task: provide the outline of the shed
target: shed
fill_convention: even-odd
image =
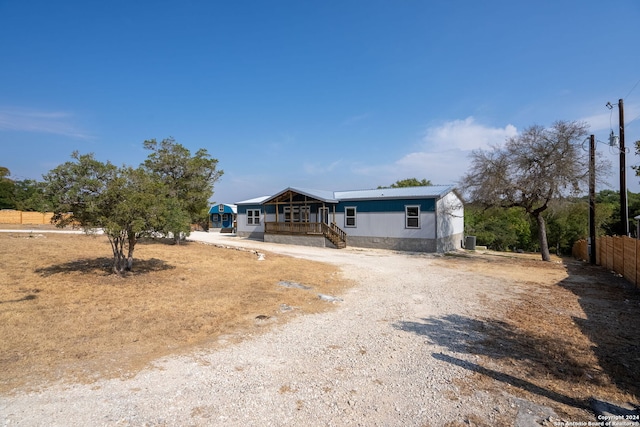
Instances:
[[[210,208],[209,213],[210,225],[210,229],[218,230],[223,233],[230,233],[235,232],[236,228],[237,212],[237,206],[233,204],[216,204]]]

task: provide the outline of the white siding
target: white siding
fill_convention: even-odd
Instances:
[[[261,215],[260,219],[260,223],[257,225],[247,224],[247,217],[246,213],[242,213],[237,215],[237,233],[252,233],[257,232],[264,233],[264,214]]]
[[[344,221],[344,212],[336,213],[336,224],[346,232],[348,236],[377,237],[407,238],[431,239],[435,238],[435,227],[436,215],[432,212],[421,212],[420,217],[420,228],[418,229],[405,227],[405,212],[389,213],[364,213],[358,212],[356,218],[356,227],[346,227]]]
[[[464,210],[462,202],[455,193],[451,192],[441,199],[438,200],[436,206],[438,218],[438,237],[441,238],[460,234],[464,232]]]

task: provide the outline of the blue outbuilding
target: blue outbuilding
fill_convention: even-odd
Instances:
[[[237,209],[236,205],[228,204],[216,204],[210,208],[209,212],[210,224],[210,229],[219,229],[223,233],[233,233],[236,229]]]

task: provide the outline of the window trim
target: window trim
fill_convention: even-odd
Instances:
[[[421,215],[421,210],[420,205],[405,205],[405,228],[408,229],[420,229],[421,227],[421,223],[420,219]],[[409,215],[409,209],[417,209],[417,214],[415,215]],[[409,225],[409,221],[410,219],[414,219],[417,221],[417,225]]]
[[[345,206],[344,215],[344,224],[345,228],[357,228],[357,207],[355,206]],[[348,212],[351,208],[353,211],[353,215],[348,215]],[[353,224],[349,225],[349,221],[351,219],[353,220]]]
[[[258,226],[260,225],[260,221],[261,211],[260,209],[247,209],[246,211],[247,225]]]
[[[284,220],[286,223],[295,222],[297,223],[302,222],[306,223],[310,221],[311,213],[310,206],[284,206],[283,211],[284,216]]]

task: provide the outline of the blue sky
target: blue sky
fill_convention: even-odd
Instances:
[[[606,141],[611,128],[618,129],[617,107],[610,111],[604,105],[624,98],[627,147],[640,138],[640,24],[640,4],[637,0],[587,1],[429,1],[425,0],[255,1],[32,1],[0,0],[0,165],[9,168],[14,179],[35,179],[69,158],[74,149],[117,164],[139,165],[148,154],[141,145],[145,139],[171,137],[193,151],[205,147],[225,173],[215,187],[214,201],[229,203],[277,192],[289,186],[332,190],[369,189],[409,177],[426,178],[437,184],[456,183],[468,167],[470,150],[500,143],[530,125],[550,125],[557,120],[586,120],[599,141]],[[628,181],[631,191],[640,191],[639,180],[629,168]],[[619,161],[605,144],[598,144],[598,155]],[[640,164],[632,149],[626,165]],[[616,175],[608,180],[617,187]]]

